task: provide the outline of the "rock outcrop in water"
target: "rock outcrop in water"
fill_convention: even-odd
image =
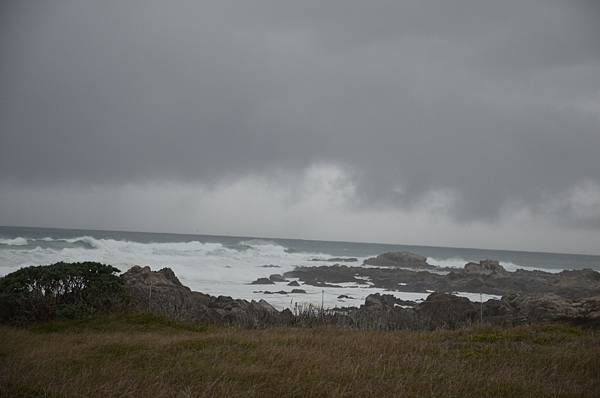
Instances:
[[[388,252],[368,259],[364,261],[364,265],[370,265],[380,267],[387,267],[406,268],[421,269],[432,268],[433,266],[427,263],[427,258],[410,252]]]
[[[436,291],[441,292],[475,292],[502,296],[513,294],[539,295],[550,293],[570,299],[582,298],[598,295],[600,291],[600,273],[592,270],[578,270],[555,273],[536,271],[518,270],[514,272],[508,272],[496,262],[487,260],[479,263],[469,263],[462,269],[455,269],[449,272],[433,272],[412,270],[400,268],[385,268],[351,267],[340,265],[312,267],[298,267],[293,271],[285,273],[285,277],[296,278],[306,284],[316,286],[326,286],[330,284],[349,282],[360,284],[371,283],[373,287],[381,288],[393,291],[420,292]]]
[[[467,263],[464,267],[464,272],[468,274],[486,275],[499,274],[503,274],[507,272],[499,263],[498,261],[490,260],[483,260],[478,263],[471,262]]]

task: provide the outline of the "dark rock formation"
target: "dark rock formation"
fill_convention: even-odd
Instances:
[[[371,265],[381,267],[412,268],[417,269],[433,268],[433,266],[427,263],[427,258],[410,252],[387,252],[376,257],[370,258],[364,261],[364,265]]]
[[[371,294],[366,297],[364,306],[360,308],[372,310],[393,309],[399,306],[401,307],[406,306],[414,307],[416,304],[415,302],[411,301],[402,300],[392,295],[386,294],[381,294],[377,293],[375,294]]]
[[[586,298],[575,300],[571,300],[552,294],[530,296],[516,295],[505,296],[502,300],[508,304],[513,311],[513,316],[517,322],[526,322],[531,323],[549,321],[570,321],[600,325],[600,296]]]
[[[455,269],[447,274],[443,274],[435,272],[410,270],[401,268],[386,268],[352,267],[340,265],[312,267],[298,267],[294,271],[286,272],[284,276],[297,278],[307,285],[320,286],[344,282],[365,283],[361,278],[368,278],[374,287],[395,291],[418,292],[436,291],[449,293],[458,291],[469,292],[478,292],[502,296],[513,294],[527,295],[552,293],[570,299],[582,298],[597,295],[600,291],[600,273],[592,270],[578,270],[555,273],[521,270],[509,272],[495,262],[483,261],[478,264],[470,263],[463,269]]]
[[[301,313],[295,314],[288,310],[278,311],[266,301],[249,301],[223,296],[216,297],[192,291],[181,283],[172,271],[167,268],[154,272],[148,267],[135,266],[121,275],[131,299],[130,306],[134,310],[151,312],[179,320],[234,324],[247,327],[261,327],[273,325],[301,326],[334,325],[366,329],[379,329],[383,330],[453,328],[468,325],[482,321],[487,324],[506,325],[552,321],[571,322],[600,327],[600,295],[583,298],[572,299],[554,294],[540,294],[534,295],[516,294],[506,295],[500,300],[489,300],[484,303],[474,303],[465,298],[445,293],[433,293],[422,303],[401,300],[389,294],[370,294],[361,307],[329,310],[315,310],[314,306]],[[597,275],[587,272],[569,272],[556,278],[566,278],[570,281],[583,279],[598,283]],[[288,294],[284,291],[265,292],[265,294]],[[294,289],[290,293],[303,293],[302,289]]]
[[[300,285],[297,281],[293,281],[289,283],[288,282],[287,286],[300,286]]]
[[[287,281],[282,275],[278,274],[273,274],[269,276],[269,280],[270,280],[273,282],[287,282]]]
[[[278,265],[268,264],[263,265],[259,266],[259,267],[264,268],[282,268]]]
[[[463,325],[475,322],[479,314],[476,305],[466,298],[444,293],[432,293],[427,299],[416,307],[416,311],[419,318],[432,329],[443,328],[454,328]]]
[[[483,260],[478,263],[468,262],[464,267],[464,272],[468,274],[488,275],[497,274],[503,274],[507,272],[499,263],[498,261],[488,260]]]
[[[292,289],[291,293],[306,294],[306,291],[303,289]]]
[[[188,287],[183,286],[171,269],[167,268],[154,272],[148,267],[135,266],[120,276],[124,281],[132,299],[131,306],[138,310],[147,311],[163,315],[176,319],[187,320],[201,320],[212,319],[214,314],[208,310],[208,305],[211,300],[210,296],[191,291]]]
[[[273,282],[270,278],[259,278],[254,281],[250,283],[254,285],[265,285],[274,284],[274,280]]]
[[[153,271],[148,267],[135,266],[121,275],[131,298],[130,306],[133,310],[146,311],[182,321],[195,321],[225,323],[231,323],[244,326],[254,327],[267,325],[288,324],[292,313],[288,311],[279,312],[264,300],[256,301],[247,301],[224,296],[215,297],[192,291],[187,287],[182,285],[171,269],[165,268],[158,271]]]

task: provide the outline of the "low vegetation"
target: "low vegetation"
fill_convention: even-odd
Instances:
[[[183,324],[146,314],[112,315],[84,319],[55,321],[22,328],[0,326],[0,397],[141,397],[210,397],[215,396],[238,397],[344,397],[348,396],[373,397],[397,396],[490,397],[517,396],[542,397],[600,397],[600,331],[563,325],[536,325],[506,329],[489,327],[427,332],[406,331],[382,332],[319,327],[311,329],[275,328],[256,330]]]
[[[0,278],[0,323],[24,324],[55,319],[73,319],[93,314],[111,311],[120,308],[126,303],[128,296],[123,281],[118,276],[119,270],[111,266],[94,262],[68,263],[61,262],[50,265],[24,267],[17,271]]]

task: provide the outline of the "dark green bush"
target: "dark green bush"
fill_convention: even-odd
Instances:
[[[25,267],[0,279],[0,322],[20,324],[55,319],[73,319],[101,312],[107,312],[121,307],[127,302],[127,294],[123,281],[117,275],[119,270],[111,266],[94,262],[68,263],[62,262],[50,265]]]

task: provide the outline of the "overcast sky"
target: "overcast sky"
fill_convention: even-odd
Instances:
[[[441,0],[165,1],[3,0],[0,4],[0,224],[206,233],[600,253],[600,4],[593,0]]]

